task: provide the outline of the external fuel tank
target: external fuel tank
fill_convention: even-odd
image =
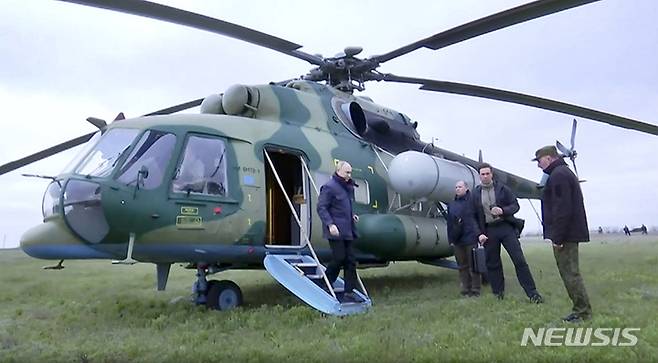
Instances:
[[[479,183],[478,172],[468,165],[436,157],[416,151],[406,151],[395,156],[389,166],[389,178],[391,187],[404,197],[414,200],[423,199],[448,202],[454,198],[456,181],[464,180],[471,188]]]

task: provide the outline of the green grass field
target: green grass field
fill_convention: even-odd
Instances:
[[[364,270],[360,273],[373,299],[374,307],[366,314],[341,318],[326,316],[308,307],[278,284],[264,271],[228,271],[214,277],[233,280],[242,287],[246,305],[231,312],[212,312],[188,303],[195,272],[172,266],[167,292],[155,292],[155,265],[113,266],[107,261],[65,261],[65,270],[47,271],[39,268],[52,262],[32,259],[18,250],[0,250],[0,362],[68,362],[287,361],[365,362],[504,361],[569,361],[588,362],[611,361],[641,362],[658,360],[658,240],[656,236],[626,238],[607,235],[581,247],[581,268],[594,310],[594,319],[578,326],[597,328],[642,328],[636,335],[639,342],[635,347],[540,347],[519,345],[525,327],[568,327],[559,319],[570,311],[570,303],[558,274],[550,247],[542,243],[524,242],[526,255],[538,286],[547,301],[542,305],[530,304],[524,296],[505,253],[507,287],[505,301],[494,300],[487,286],[481,298],[460,298],[455,271],[408,262],[393,264],[387,268]]]

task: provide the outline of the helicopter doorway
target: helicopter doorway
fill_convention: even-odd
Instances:
[[[302,224],[305,231],[309,232],[310,218],[308,198],[308,186],[307,177],[302,166],[301,156],[288,151],[266,149],[265,161],[266,225],[266,236],[265,241],[267,245],[289,246],[299,246],[304,240],[303,233],[293,215],[288,201],[290,201]],[[277,174],[285,191],[285,196],[277,180]],[[271,160],[274,167],[273,169],[267,161],[267,155]]]

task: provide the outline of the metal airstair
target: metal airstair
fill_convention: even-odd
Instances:
[[[276,280],[310,306],[326,314],[342,316],[352,314],[365,312],[371,307],[372,303],[361,280],[357,274],[359,288],[352,290],[352,297],[345,296],[344,282],[340,277],[331,285],[325,273],[326,269],[320,262],[312,246],[308,235],[290,199],[286,193],[280,178],[266,149],[265,155],[279,186],[300,229],[303,239],[299,245],[294,246],[266,245],[268,251],[264,261],[265,268]],[[303,158],[299,158],[317,194],[319,191]]]

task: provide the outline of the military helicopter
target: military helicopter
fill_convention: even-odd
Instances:
[[[657,135],[657,126],[597,111],[526,95],[482,87],[381,73],[379,65],[420,48],[438,49],[498,29],[591,2],[587,1],[537,1],[455,28],[378,56],[359,59],[360,47],[348,47],[338,56],[325,58],[300,51],[297,44],[233,24],[178,9],[142,1],[124,1],[110,5],[94,1],[72,1],[203,29],[259,45],[307,62],[315,68],[296,79],[255,86],[234,85],[223,92],[130,119],[118,117],[111,123],[89,117],[88,121],[100,129],[1,167],[2,174],[87,141],[79,156],[50,184],[44,197],[44,223],[25,233],[20,246],[33,257],[53,259],[94,258],[156,263],[158,270],[158,287],[164,289],[170,265],[175,262],[188,262],[197,268],[197,300],[217,309],[238,306],[242,296],[237,285],[224,282],[206,282],[206,275],[229,269],[262,268],[267,256],[318,246],[317,259],[326,260],[330,253],[321,238],[320,224],[314,211],[316,188],[331,175],[336,160],[348,160],[353,164],[359,189],[356,202],[363,238],[358,242],[359,260],[362,265],[383,265],[392,260],[416,260],[441,265],[450,254],[439,204],[450,199],[455,180],[464,179],[477,184],[473,168],[478,162],[421,141],[411,117],[354,94],[371,81],[417,84],[426,90],[489,98],[563,112]],[[537,198],[539,193],[534,182],[497,169],[496,175],[513,188],[520,198]],[[201,105],[200,115],[174,113]],[[427,165],[435,169],[439,175],[432,175]]]

